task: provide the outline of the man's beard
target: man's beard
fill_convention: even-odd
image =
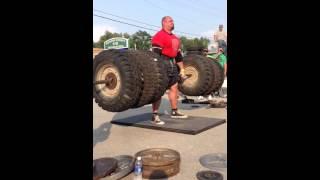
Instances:
[[[174,24],[171,29],[172,32],[174,29]]]

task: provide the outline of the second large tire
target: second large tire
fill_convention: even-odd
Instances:
[[[210,63],[206,57],[200,55],[196,55],[192,54],[193,55],[188,55],[184,57],[184,64],[185,74],[187,75],[191,75],[191,77],[187,79],[182,83],[179,84],[179,91],[188,96],[200,96],[205,95],[211,86],[213,81],[213,78],[214,74],[211,67],[212,67]]]
[[[160,57],[156,54],[152,52],[148,51],[138,50],[136,51],[130,51],[130,55],[132,59],[136,62],[141,72],[141,79],[143,86],[141,93],[138,100],[136,104],[134,104],[132,108],[138,108],[150,103],[160,98],[164,93],[166,89],[168,82],[167,76],[165,72],[164,65],[160,60]]]
[[[220,64],[218,63],[216,59],[208,58],[207,58],[211,65],[213,73],[214,73],[214,77],[212,81],[211,87],[209,89],[206,93],[205,95],[208,95],[217,91],[222,87],[224,80],[224,71]]]
[[[151,51],[145,51],[145,55],[149,57],[155,64],[155,66],[153,66],[153,72],[155,75],[153,80],[155,85],[155,89],[156,89],[152,97],[148,103],[147,104],[153,103],[154,102],[158,100],[163,96],[166,91],[167,90],[169,81],[167,71],[167,66],[164,59],[157,54]]]

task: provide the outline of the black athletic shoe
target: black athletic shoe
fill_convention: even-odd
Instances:
[[[157,114],[153,114],[152,117],[152,121],[150,121],[154,124],[159,125],[163,125],[166,123],[164,121],[160,120],[159,115]]]
[[[181,113],[177,110],[173,110],[171,113],[171,118],[188,118],[188,116]]]

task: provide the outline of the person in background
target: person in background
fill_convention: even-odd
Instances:
[[[221,23],[219,26],[218,32],[217,30],[214,34],[214,41],[218,43],[218,48],[222,48],[225,55],[227,55],[227,33],[223,30],[223,26]]]
[[[221,66],[223,68],[224,74],[224,80],[227,76],[227,58],[224,53],[224,49],[222,48],[218,48],[217,54],[214,57],[213,55],[213,59],[217,60],[217,61]],[[220,88],[220,89],[217,93],[216,95],[222,97],[226,97],[226,94],[225,96],[222,90],[222,88]]]
[[[224,79],[226,78],[227,74],[227,58],[224,54],[224,52],[223,48],[218,48],[216,54],[209,54],[207,53],[206,57],[212,58],[212,59],[217,61],[223,69],[224,73]],[[205,100],[205,99],[209,100],[213,100],[213,95],[211,94],[205,97],[199,95],[198,100]],[[222,97],[226,97],[223,92],[221,87],[220,90],[215,94],[218,96]]]

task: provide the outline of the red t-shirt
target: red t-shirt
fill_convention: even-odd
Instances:
[[[174,58],[176,57],[179,50],[180,44],[180,42],[178,38],[173,34],[172,33],[170,34],[164,30],[162,29],[153,36],[152,40],[152,44],[154,44],[159,45],[162,49],[162,54],[163,54],[172,58]]]

